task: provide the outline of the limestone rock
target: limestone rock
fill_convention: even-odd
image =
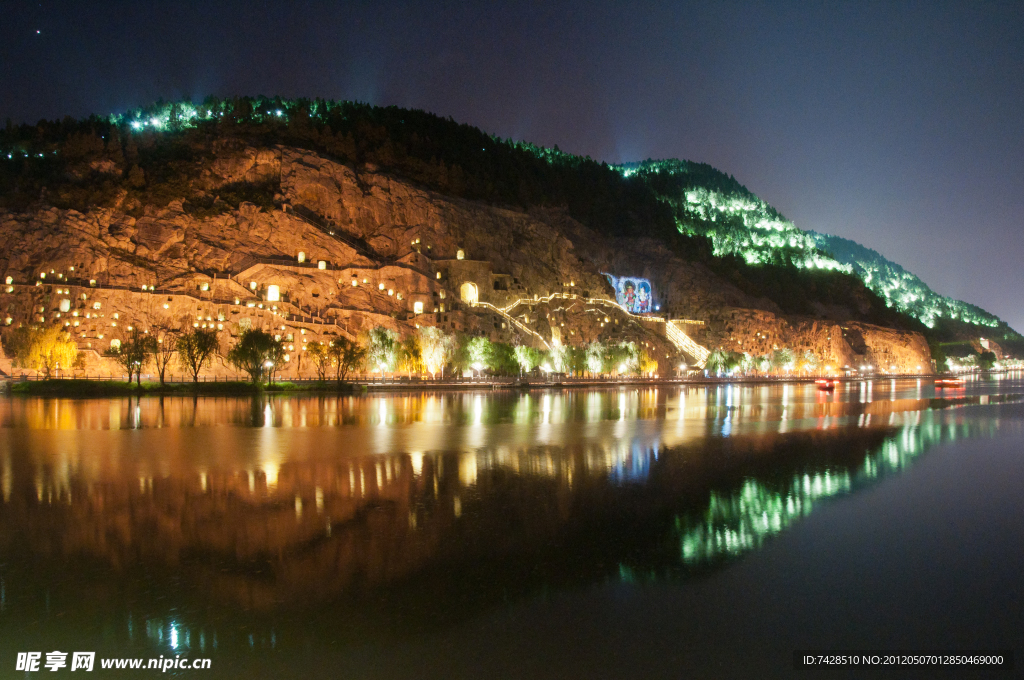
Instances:
[[[842,322],[785,317],[772,302],[747,295],[700,264],[683,260],[655,238],[612,239],[600,236],[556,208],[519,211],[441,195],[367,166],[357,169],[305,150],[283,147],[257,149],[224,139],[196,186],[212,195],[227,184],[279,182],[274,210],[244,202],[228,214],[200,218],[187,213],[180,198],[165,206],[141,205],[142,218],[128,215],[129,206],[94,209],[85,214],[50,207],[26,214],[0,213],[0,274],[15,281],[0,294],[13,323],[63,322],[89,356],[89,371],[112,371],[99,356],[128,324],[162,333],[185,323],[217,328],[225,352],[243,324],[266,328],[285,338],[292,357],[284,375],[311,374],[302,354],[303,341],[355,336],[378,324],[409,334],[420,324],[542,347],[557,333],[563,342],[578,344],[593,340],[638,342],[667,368],[676,365],[680,354],[665,338],[664,325],[638,319],[603,301],[614,295],[605,274],[649,278],[662,314],[695,322],[692,335],[705,346],[759,354],[784,346],[842,366],[863,361],[904,370],[928,365],[927,345],[920,335],[842,321],[842,310],[821,310]],[[229,375],[235,372],[220,359],[211,374]]]

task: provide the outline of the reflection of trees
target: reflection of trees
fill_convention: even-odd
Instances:
[[[464,581],[453,576],[499,560],[505,573],[554,581],[602,578],[619,571],[684,570],[752,549],[808,512],[823,498],[847,491],[887,470],[897,470],[949,431],[937,426],[900,430],[825,431],[749,438],[714,439],[673,450],[624,449],[616,461],[605,446],[548,447],[460,454],[318,457],[300,461],[264,461],[257,469],[237,463],[200,471],[174,466],[171,476],[138,476],[137,472],[110,465],[99,479],[66,478],[54,486],[16,477],[0,526],[5,551],[14,535],[28,539],[30,550],[46,549],[63,559],[89,554],[117,568],[138,560],[160,569],[172,566],[207,589],[211,597],[260,609],[314,602],[400,582],[413,589],[416,575],[429,574],[435,588],[463,588]],[[267,407],[260,398],[250,403],[254,420]],[[665,543],[674,526],[677,540]]]
[[[804,399],[791,399],[784,405],[768,400],[768,386],[725,386],[687,389],[681,397],[663,389],[566,391],[539,393],[503,392],[484,395],[479,392],[421,392],[388,396],[264,396],[256,409],[250,399],[194,395],[132,400],[126,398],[90,401],[63,399],[13,400],[0,402],[0,426],[73,430],[224,425],[291,427],[324,427],[377,425],[383,401],[389,425],[439,424],[463,426],[478,425],[598,422],[623,418],[629,420],[678,419],[681,415],[703,434],[706,427],[726,417],[735,425],[747,424],[755,431],[762,431],[764,423],[779,423],[784,413],[787,420],[816,420],[827,426],[837,426],[837,419],[863,420],[870,416],[873,423],[903,424],[891,421],[892,413],[911,416],[924,409],[979,402],[978,396],[860,401],[856,391],[848,399],[837,393],[824,394],[807,385]],[[432,448],[443,448],[445,441],[441,436]]]
[[[296,452],[277,433],[284,422],[376,424],[348,398],[319,396],[305,402],[264,397],[249,399],[164,399],[164,424],[231,422],[262,429],[224,427],[230,447],[200,452],[189,451],[193,428],[168,427],[162,435],[173,439],[164,451],[109,452],[77,467],[37,441],[21,441],[0,459],[5,504],[0,515],[0,553],[61,568],[86,561],[103,563],[131,589],[137,572],[170,575],[203,601],[270,612],[334,602],[360,616],[389,602],[406,609],[411,601],[424,620],[436,623],[545,588],[590,583],[612,578],[680,578],[756,548],[832,496],[852,491],[878,477],[901,469],[936,442],[976,434],[996,421],[969,420],[962,424],[940,412],[923,412],[907,428],[861,428],[699,439],[680,446],[660,449],[613,439],[567,445],[504,445],[450,453],[356,454],[345,450]],[[480,395],[429,395],[411,413],[446,424],[442,403],[458,421]],[[572,420],[587,421],[592,407],[606,419],[617,414],[600,392],[589,392],[550,408]],[[527,396],[513,395],[487,417],[506,424],[534,418]],[[102,421],[53,401],[50,423],[79,426]],[[146,408],[160,409],[158,400],[97,402],[143,409],[142,426],[153,426]],[[665,408],[654,398],[635,407],[638,414]],[[281,446],[253,447],[266,436]],[[122,425],[139,427],[126,413]]]

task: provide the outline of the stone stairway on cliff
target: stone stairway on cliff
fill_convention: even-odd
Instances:
[[[679,349],[685,352],[696,360],[695,366],[703,369],[710,354],[709,350],[695,342],[672,321],[666,321],[666,338],[671,342]]]
[[[708,349],[697,343],[678,327],[674,321],[665,321],[665,336],[675,347],[694,359],[694,367],[703,368],[710,354]],[[539,334],[527,327],[508,312],[519,304],[532,304],[557,298],[576,298],[576,296],[556,293],[540,298],[531,299],[527,298],[519,300],[504,308],[500,308],[487,302],[480,301],[472,303],[472,307],[484,307],[497,314],[506,320],[519,330],[534,337],[546,347],[550,349],[550,344]],[[601,298],[588,298],[587,302],[600,304],[615,308],[631,316],[635,316],[615,301]],[[654,322],[662,319],[649,319]]]
[[[296,217],[300,220],[350,247],[360,255],[376,262],[388,262],[389,260],[377,253],[362,239],[346,233],[328,222],[314,211],[300,205],[283,204],[282,210],[292,216]]]
[[[537,332],[529,328],[512,316],[505,310],[487,302],[478,301],[471,304],[471,307],[483,307],[493,312],[504,319],[514,327],[524,333],[535,338],[549,350],[552,346]]]

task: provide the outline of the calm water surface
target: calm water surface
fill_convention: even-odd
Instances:
[[[791,668],[794,649],[1018,649],[1024,636],[1024,381],[978,378],[961,390],[938,394],[929,380],[851,382],[828,394],[810,385],[772,385],[252,398],[1,399],[0,415],[0,677],[27,677],[14,669],[19,651],[96,651],[98,657],[209,657],[212,669],[167,674],[194,677],[511,678],[847,677]],[[157,671],[97,671],[95,676],[150,677]]]

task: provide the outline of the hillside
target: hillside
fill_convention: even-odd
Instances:
[[[911,370],[925,362],[916,333],[948,332],[940,324],[931,329],[878,293],[877,276],[858,278],[859,270],[817,244],[816,235],[800,231],[734,180],[707,166],[678,161],[618,167],[505,139],[422,112],[342,102],[242,99],[160,105],[114,117],[9,126],[0,135],[0,234],[9,295],[7,324],[35,322],[67,304],[38,290],[42,273],[104,293],[124,308],[114,318],[154,307],[153,293],[169,294],[144,323],[167,326],[190,306],[202,307],[202,320],[232,333],[234,317],[273,326],[275,316],[296,323],[331,322],[330,333],[356,335],[374,324],[392,325],[402,334],[427,319],[458,333],[545,345],[560,337],[571,345],[629,339],[646,344],[670,362],[695,359],[665,337],[665,324],[564,300],[616,296],[608,281],[641,277],[653,287],[653,311],[691,324],[686,331],[707,348],[767,355],[783,346],[828,362],[874,361]],[[117,325],[80,331],[83,344],[99,349]],[[974,308],[967,330],[995,318]],[[90,294],[58,287],[56,294],[91,300]],[[284,325],[292,338],[315,330]],[[473,301],[460,291],[466,283],[473,286]],[[267,305],[270,286],[280,298]]]
[[[716,257],[736,256],[753,265],[771,264],[854,274],[886,301],[886,305],[919,320],[931,330],[945,322],[956,322],[939,329],[934,335],[945,340],[954,326],[962,333],[993,335],[1001,340],[1020,341],[1021,337],[996,316],[974,305],[934,293],[921,279],[876,252],[850,240],[800,229],[732,178],[706,165],[672,159],[617,166],[624,176],[642,178],[673,210],[683,233],[710,238]]]

